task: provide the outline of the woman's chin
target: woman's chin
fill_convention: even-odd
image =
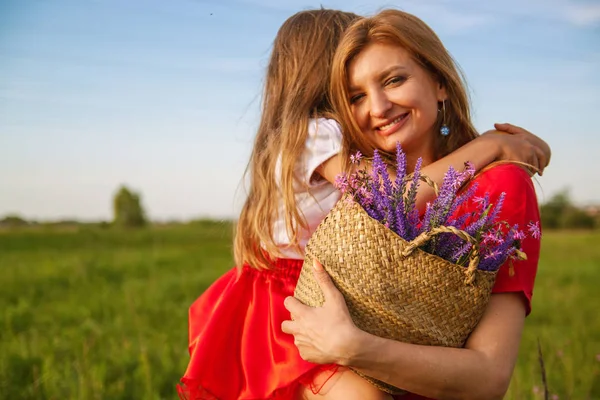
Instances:
[[[376,142],[377,149],[390,153],[395,153],[397,144],[399,141],[402,145],[402,141],[401,138],[395,135],[391,135],[389,136],[384,138],[380,137]]]

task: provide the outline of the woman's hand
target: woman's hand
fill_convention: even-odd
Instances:
[[[540,138],[525,129],[507,123],[497,124],[494,125],[496,130],[487,131],[481,136],[490,135],[494,135],[494,139],[501,139],[500,146],[500,154],[496,160],[519,161],[530,165],[534,168],[530,169],[532,175],[536,172],[542,176],[544,169],[548,166],[551,156],[551,150],[548,144]],[[501,133],[508,133],[508,135],[498,135]]]
[[[291,313],[292,319],[282,323],[283,332],[294,335],[295,344],[299,351],[302,358],[307,361],[320,364],[326,364],[333,363],[346,366],[355,343],[354,336],[361,331],[353,323],[343,296],[335,286],[328,274],[316,259],[313,264],[315,277],[324,294],[325,301],[323,306],[314,308],[305,305],[293,297],[287,297],[284,302],[285,307]]]

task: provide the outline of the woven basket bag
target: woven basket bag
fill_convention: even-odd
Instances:
[[[319,260],[345,298],[351,317],[358,328],[377,336],[414,344],[453,347],[462,347],[482,316],[488,303],[497,272],[477,270],[479,257],[475,240],[467,234],[452,227],[439,227],[421,235],[411,242],[405,240],[366,213],[362,207],[346,195],[331,211],[321,223],[307,244],[305,261],[294,294],[304,304],[315,307],[323,305],[324,299],[323,294],[311,271],[313,259]],[[435,235],[442,232],[452,232],[474,245],[471,259],[468,267],[458,265],[418,249]],[[358,373],[386,393],[403,394],[403,390]]]

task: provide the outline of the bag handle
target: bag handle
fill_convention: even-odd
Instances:
[[[407,257],[417,248],[425,244],[435,236],[441,233],[451,233],[456,235],[467,242],[471,244],[471,253],[468,266],[465,272],[466,276],[465,280],[465,284],[469,285],[473,283],[475,278],[475,273],[480,260],[479,247],[475,238],[463,231],[451,226],[439,226],[422,233],[410,242],[405,248],[402,253],[402,256]]]

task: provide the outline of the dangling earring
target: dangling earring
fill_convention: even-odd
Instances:
[[[450,132],[450,128],[447,126],[446,121],[446,115],[445,100],[443,100],[442,105],[443,117],[442,126],[440,130],[441,135],[444,136],[448,136]]]

